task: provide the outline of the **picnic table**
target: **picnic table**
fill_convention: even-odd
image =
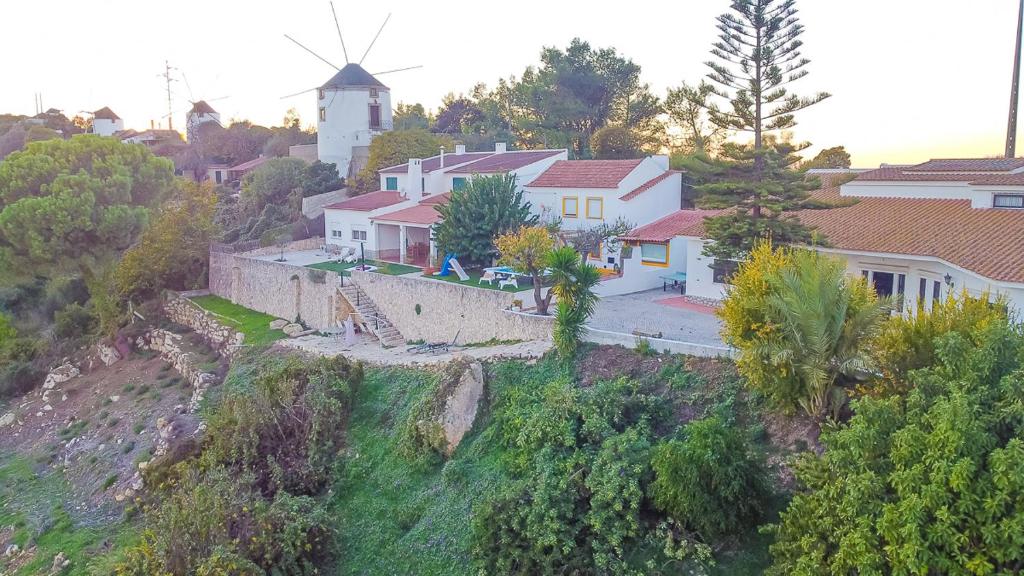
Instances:
[[[686,281],[687,277],[686,273],[678,272],[669,275],[665,275],[658,277],[663,280],[663,291],[666,291],[669,284],[671,282],[673,289],[679,286],[680,294],[685,294]]]

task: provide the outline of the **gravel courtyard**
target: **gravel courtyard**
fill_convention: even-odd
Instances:
[[[664,339],[709,346],[724,346],[720,336],[721,322],[708,307],[687,302],[679,296],[678,292],[664,291],[659,288],[643,292],[603,298],[599,301],[595,312],[588,324],[597,329],[626,334],[631,334],[635,329],[649,335],[660,333]]]

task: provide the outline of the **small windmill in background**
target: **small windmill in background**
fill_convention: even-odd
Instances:
[[[186,113],[186,137],[188,142],[194,143],[198,135],[197,128],[203,124],[212,122],[222,127],[220,115],[209,103],[227,99],[231,96],[222,96],[214,98],[196,98],[192,90],[184,71],[181,71],[181,79],[184,83],[188,94],[187,101],[190,105],[176,110],[173,107],[171,83],[178,80],[172,76],[171,71],[179,69],[166,65],[165,66],[165,73],[160,75],[167,81],[168,113],[161,118],[167,120],[169,129],[173,129],[173,117],[178,114]]]
[[[336,164],[340,177],[351,177],[360,169],[368,154],[368,146],[373,137],[393,127],[392,112],[389,88],[378,80],[375,76],[423,68],[417,65],[370,73],[365,70],[362,65],[390,19],[391,13],[387,16],[357,63],[350,60],[333,3],[330,5],[345,63],[344,67],[339,67],[289,35],[283,35],[299,47],[335,70],[336,74],[324,84],[281,97],[285,99],[317,91],[318,118],[317,157],[323,162]]]

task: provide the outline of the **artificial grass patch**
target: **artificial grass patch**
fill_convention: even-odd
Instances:
[[[378,268],[372,272],[388,275],[402,275],[418,272],[422,269],[412,266],[374,260],[366,260],[366,264]],[[342,262],[325,262],[309,265],[306,267],[315,269],[326,270],[336,272],[344,276],[350,276],[349,269],[360,265],[359,261],[350,263]]]
[[[191,298],[194,303],[224,320],[233,328],[245,334],[245,344],[253,346],[267,345],[287,336],[280,330],[269,329],[269,323],[277,318],[273,316],[255,311],[233,303],[219,296],[210,295]]]

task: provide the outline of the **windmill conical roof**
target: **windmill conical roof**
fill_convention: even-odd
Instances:
[[[99,119],[116,120],[121,119],[108,107],[104,107],[92,113],[95,119]]]
[[[350,63],[345,65],[342,69],[323,85],[322,88],[367,87],[387,87],[358,64],[354,63]]]
[[[191,111],[190,109],[190,114],[213,114],[217,112],[204,100],[199,100],[201,101],[194,102]]]

